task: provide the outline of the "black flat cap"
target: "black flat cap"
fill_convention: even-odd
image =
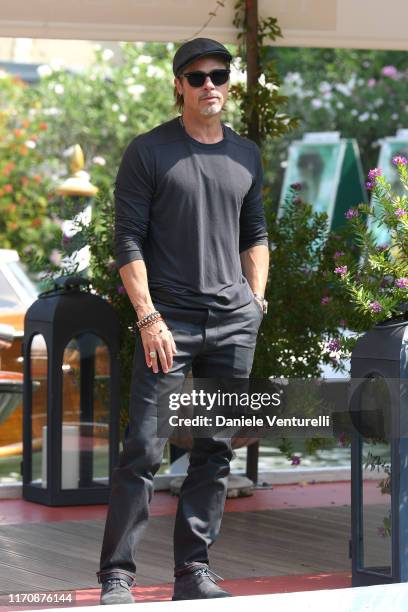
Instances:
[[[220,43],[214,40],[206,38],[197,38],[183,44],[177,51],[173,60],[173,72],[176,77],[182,68],[201,57],[211,55],[218,55],[230,63],[232,57],[227,48]]]

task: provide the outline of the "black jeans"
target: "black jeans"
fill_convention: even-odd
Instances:
[[[249,304],[232,311],[182,309],[154,303],[173,333],[177,349],[172,369],[165,375],[160,371],[156,375],[146,366],[143,346],[139,335],[136,340],[131,391],[128,434],[118,464],[112,475],[110,502],[104,535],[98,578],[100,582],[110,577],[120,577],[132,583],[136,573],[136,556],[137,546],[148,519],[149,506],[153,491],[153,478],[160,466],[166,440],[157,436],[157,408],[159,396],[171,386],[172,391],[181,391],[186,376],[191,369],[194,377],[207,378],[217,377],[244,378],[250,376],[257,334],[262,317],[261,309],[253,299]],[[174,557],[176,570],[195,562],[208,562],[208,549],[219,533],[226,495],[227,482],[232,454],[230,439],[194,438],[187,475],[181,490],[174,528]]]

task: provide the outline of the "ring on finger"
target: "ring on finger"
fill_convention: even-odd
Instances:
[[[157,357],[157,352],[153,350],[149,352],[149,355],[152,359]]]

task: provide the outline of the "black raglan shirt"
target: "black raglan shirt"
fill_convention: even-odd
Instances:
[[[180,123],[179,118],[175,118],[134,139],[124,153],[115,183],[115,251],[118,268],[134,260],[143,259],[146,265],[149,288],[153,301],[170,305],[192,308],[234,309],[249,303],[253,294],[242,272],[239,253],[255,245],[268,245],[262,197],[262,168],[259,149],[252,141],[241,137],[224,124],[224,140],[214,144],[203,144],[189,136]]]

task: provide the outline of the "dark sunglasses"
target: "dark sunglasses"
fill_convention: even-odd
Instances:
[[[226,69],[215,69],[208,73],[200,71],[185,73],[181,75],[187,78],[189,85],[196,88],[203,86],[208,75],[212,82],[215,86],[219,86],[224,84],[229,80],[230,70]]]

